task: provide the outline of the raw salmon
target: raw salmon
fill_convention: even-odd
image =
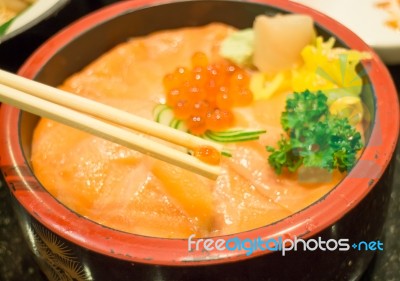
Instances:
[[[233,157],[222,159],[223,174],[215,182],[115,144],[46,119],[41,119],[34,133],[32,152],[32,162],[36,175],[49,192],[71,209],[92,220],[116,229],[148,236],[186,238],[194,233],[198,237],[234,233],[259,227],[281,219],[307,206],[328,192],[340,180],[341,175],[334,174],[327,182],[312,185],[301,183],[295,175],[277,176],[267,162],[268,154],[265,145],[274,145],[282,132],[279,121],[280,113],[284,110],[285,92],[266,101],[259,101],[248,107],[237,109],[237,125],[256,129],[262,128],[267,130],[267,134],[258,141],[232,145]],[[189,66],[191,56],[199,50],[212,59],[218,59],[219,44],[234,28],[216,23],[205,26],[158,32],[145,37],[134,38],[112,49],[78,73],[67,79],[61,88],[79,95],[96,100],[150,119],[155,105],[163,101],[164,97],[162,85],[163,76],[180,66]]]

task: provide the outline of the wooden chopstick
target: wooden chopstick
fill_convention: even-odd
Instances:
[[[223,146],[218,144],[172,128],[118,109],[96,101],[81,97],[77,95],[22,77],[0,69],[0,83],[38,97],[76,110],[102,119],[106,121],[132,129],[167,141],[191,149],[205,145],[211,146],[219,151],[223,151]]]
[[[0,97],[1,101],[29,112],[67,125],[79,129],[138,151],[150,156],[183,168],[212,179],[216,179],[220,173],[220,167],[202,162],[198,159],[183,152],[141,136],[129,130],[113,125],[127,125],[131,129],[136,129],[141,132],[193,149],[204,145],[211,146],[222,152],[222,146],[151,121],[91,100],[31,80],[0,70]]]

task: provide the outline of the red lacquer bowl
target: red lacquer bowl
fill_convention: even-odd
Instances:
[[[299,238],[306,239],[348,239],[349,243],[376,240],[380,238],[390,192],[391,170],[389,166],[395,149],[399,131],[399,108],[396,91],[387,69],[371,49],[349,30],[333,20],[309,8],[287,1],[262,0],[245,2],[239,1],[186,1],[178,2],[137,0],[120,2],[98,11],[76,22],[49,40],[33,54],[19,71],[20,75],[55,86],[115,45],[133,36],[144,35],[157,30],[205,24],[216,21],[224,22],[240,28],[251,26],[255,16],[263,13],[274,14],[283,12],[309,14],[315,19],[318,33],[326,37],[332,35],[336,37],[339,45],[372,53],[373,59],[361,66],[365,82],[362,98],[372,118],[367,133],[367,146],[357,164],[341,183],[322,199],[305,209],[274,224],[222,238],[256,239],[260,238],[264,240],[281,237],[285,239]],[[30,166],[30,145],[33,129],[39,118],[4,104],[1,109],[1,168],[12,195],[14,206],[28,242],[40,265],[49,278],[61,281],[63,276],[73,277],[77,280],[290,280],[336,280],[353,279],[362,273],[373,256],[373,251],[361,251],[351,248],[345,251],[292,251],[283,256],[280,251],[257,250],[249,257],[245,251],[188,251],[188,241],[184,239],[161,239],[125,233],[108,228],[86,219],[65,207],[45,190],[35,177]]]

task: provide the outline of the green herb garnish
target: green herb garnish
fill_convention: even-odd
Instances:
[[[361,135],[349,122],[347,118],[341,118],[330,114],[327,102],[327,97],[320,91],[314,94],[309,91],[301,93],[295,93],[294,96],[288,99],[286,105],[286,110],[281,117],[281,124],[288,135],[283,137],[277,144],[278,148],[270,147],[266,149],[271,152],[268,160],[270,164],[275,170],[277,174],[281,174],[283,169],[286,168],[291,172],[295,172],[300,166],[313,167],[326,169],[329,171],[336,169],[342,172],[350,170],[355,164],[358,151],[363,147]]]
[[[264,130],[232,130],[217,132],[207,130],[205,133],[202,137],[206,139],[212,140],[217,142],[228,143],[239,142],[257,140],[259,139],[260,135],[266,133],[266,131]]]
[[[8,29],[11,25],[16,17],[15,17],[13,18],[12,18],[6,22],[1,25],[0,26],[0,36],[1,36],[5,35]]]
[[[245,142],[246,141],[258,140],[260,136],[267,132],[264,130],[253,130],[235,129],[230,130],[217,132],[208,130],[202,135],[200,137],[211,140],[216,142],[225,143]],[[166,125],[179,130],[187,132],[188,128],[186,127],[185,122],[174,117],[173,109],[167,105],[163,104],[159,104],[154,108],[153,112],[154,120],[159,123]]]

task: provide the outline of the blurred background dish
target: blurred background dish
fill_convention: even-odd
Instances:
[[[338,21],[350,29],[364,40],[368,44],[376,50],[385,63],[392,64],[400,63],[400,1],[396,0],[354,0],[350,1],[344,0],[327,1],[319,0],[293,0],[291,1],[306,5],[327,15]]]
[[[10,5],[11,3],[13,6],[13,1],[11,0],[6,1],[2,0],[0,2],[0,8],[4,10],[1,11],[7,14],[9,10],[11,14],[16,12],[16,15],[6,19],[5,22],[0,22],[0,43],[1,43],[25,31],[51,15],[61,9],[69,0],[41,0],[19,1],[15,1],[15,7]],[[27,5],[25,9],[25,1]]]

